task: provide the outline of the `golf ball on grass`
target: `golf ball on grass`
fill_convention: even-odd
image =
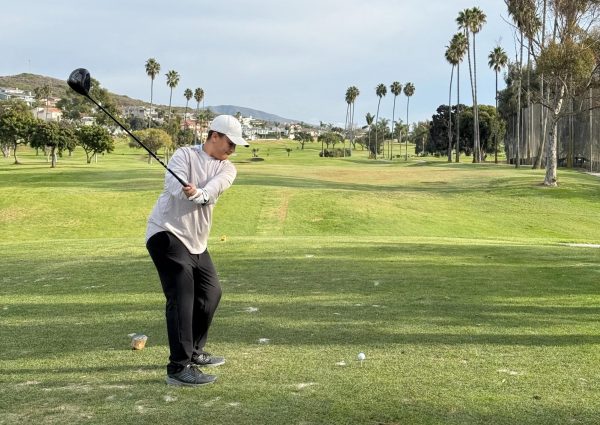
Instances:
[[[357,358],[361,362],[365,360],[366,358],[365,354],[363,352],[359,352],[361,353],[358,353]]]

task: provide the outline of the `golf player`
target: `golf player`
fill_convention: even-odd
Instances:
[[[242,136],[241,123],[232,115],[219,115],[210,123],[207,139],[203,145],[179,148],[169,161],[169,168],[189,184],[184,187],[169,173],[165,174],[164,190],[159,197],[149,217],[146,235],[146,246],[157,270],[166,300],[166,321],[170,353],[166,380],[169,385],[193,387],[212,383],[216,380],[216,376],[203,373],[198,367],[213,367],[226,363],[223,357],[213,356],[204,350],[210,326],[221,297],[221,289],[216,271],[207,249],[207,244],[212,221],[213,209],[220,195],[231,186],[236,176],[236,169],[228,159],[238,145],[249,146]]]

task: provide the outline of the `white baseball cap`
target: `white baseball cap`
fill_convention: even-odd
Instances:
[[[238,119],[231,115],[219,115],[213,119],[209,127],[209,129],[226,135],[234,144],[238,145],[249,146],[249,144],[243,139],[242,134],[242,128],[240,123]]]

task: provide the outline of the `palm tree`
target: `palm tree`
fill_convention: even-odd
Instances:
[[[150,111],[148,121],[148,129],[151,124],[151,118],[153,102],[153,83],[156,76],[160,71],[160,64],[153,58],[151,58],[146,61],[145,67],[147,75],[151,78],[151,88],[150,107]]]
[[[503,68],[507,66],[508,61],[508,57],[506,53],[502,47],[496,46],[490,53],[488,57],[489,61],[488,62],[489,67],[494,70],[495,74],[495,99],[496,113],[498,108],[498,74]],[[499,163],[498,162],[497,135],[498,134],[494,134],[494,140],[495,164]]]
[[[537,169],[541,168],[542,158],[545,148],[547,132],[548,114],[546,109],[542,108],[541,114],[542,126],[542,133],[541,142],[539,145],[536,157],[532,168]],[[546,22],[548,2],[547,0],[543,0],[541,24],[541,49],[545,49],[546,45]],[[540,97],[544,100],[546,91],[545,92],[544,73],[539,73]]]
[[[374,116],[368,112],[365,117],[366,121],[367,124],[369,128],[368,131],[368,145],[369,153],[370,155],[371,143],[371,131],[372,125],[374,118]]]
[[[449,91],[448,116],[448,162],[452,162],[452,118],[451,97],[454,69],[460,62],[456,49],[451,40],[450,46],[446,46],[445,57],[448,63],[450,63],[452,67],[451,72]]]
[[[403,90],[404,94],[407,98],[407,117],[406,122],[408,129],[409,130],[410,130],[409,119],[409,107],[410,97],[412,97],[415,91],[415,88],[412,82],[407,82],[404,86]],[[405,147],[405,159],[407,162],[408,156],[407,152],[408,146],[408,137],[406,138]]]
[[[349,129],[349,125],[351,112],[352,96],[352,88],[348,87],[346,91],[345,98],[347,105],[346,115],[345,128],[343,141],[344,151],[344,157],[345,155],[345,143]]]
[[[178,85],[180,78],[179,74],[175,71],[174,70],[170,70],[167,74],[165,74],[167,78],[167,84],[170,89],[169,110],[168,121],[170,124],[171,115],[172,93],[174,88]]]
[[[197,145],[197,125],[199,118],[199,105],[202,100],[203,100],[204,96],[204,90],[201,88],[196,88],[194,92],[194,99],[195,99],[197,103],[196,114],[195,133],[196,143]]]
[[[353,149],[354,147],[354,118],[355,102],[360,93],[359,89],[355,86],[351,86],[350,89],[351,110],[350,117],[351,139],[351,145]]]
[[[473,162],[481,162],[482,156],[480,146],[479,123],[479,119],[477,97],[477,90],[476,51],[476,35],[482,28],[486,21],[486,16],[481,9],[474,7],[460,12],[458,18],[456,19],[459,29],[463,29],[467,38],[472,34],[473,65],[471,68],[471,58],[470,54],[471,50],[468,45],[467,49],[469,57],[469,68],[471,80],[471,87],[473,100],[474,132],[474,137]]]
[[[522,120],[521,111],[521,95],[523,83],[522,79],[523,61],[523,51],[526,37],[529,43],[527,64],[528,76],[527,103],[530,129],[532,124],[532,109],[530,103],[530,79],[531,61],[530,63],[532,42],[535,34],[542,24],[536,15],[536,5],[534,0],[505,0],[509,13],[512,17],[519,31],[520,51],[518,70],[519,68],[518,77],[517,112],[516,128],[517,132],[516,155],[515,167],[519,168],[521,161],[521,151],[520,153]],[[530,143],[528,141],[527,146],[527,153],[529,159],[531,154],[529,148]],[[531,131],[526,134],[530,137]]]
[[[379,98],[376,116],[375,123],[375,134],[376,138],[375,141],[374,158],[377,159],[378,143],[378,132],[377,127],[380,104],[382,97],[386,95],[387,91],[387,88],[385,84],[379,84],[376,88],[376,94]],[[385,139],[385,134],[384,137]]]
[[[394,81],[390,86],[390,92],[394,95],[393,108],[392,121],[391,125],[392,129],[392,139],[390,142],[390,150],[389,148],[390,161],[392,158],[392,145],[394,141],[395,119],[395,110],[396,100],[397,96],[401,94],[402,92],[402,86],[400,82]]]
[[[184,96],[186,99],[186,104],[184,118],[185,126],[187,129],[187,115],[188,105],[190,100],[193,96],[193,93],[191,89],[187,88],[184,92]]]
[[[451,43],[451,47],[458,61],[457,66],[457,105],[455,117],[456,123],[455,127],[456,129],[456,163],[460,162],[460,87],[460,64],[463,60],[464,56],[468,49],[468,40],[464,33],[459,32],[453,36]]]

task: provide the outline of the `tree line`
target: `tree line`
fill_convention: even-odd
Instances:
[[[600,97],[594,93],[600,86],[600,0],[504,0],[518,41],[515,59],[511,60],[503,47],[496,45],[488,55],[488,65],[495,74],[495,106],[479,105],[477,96],[476,37],[486,23],[486,13],[476,7],[460,11],[455,21],[459,31],[453,35],[444,53],[446,61],[451,65],[448,104],[439,106],[430,121],[416,124],[413,133],[414,140],[423,137],[422,143],[416,142],[417,152],[422,148],[425,153],[446,154],[450,163],[454,151],[455,161],[459,163],[461,154],[472,155],[473,162],[482,162],[488,154],[493,154],[496,163],[503,143],[507,159],[517,167],[527,163],[534,168],[545,167],[544,185],[556,187],[559,138],[558,124],[565,119],[590,110],[589,135],[592,144],[591,111],[600,107]],[[464,106],[460,100],[460,67],[466,55],[468,64],[472,106]],[[531,152],[530,142],[520,139],[525,135],[529,138],[532,129],[538,128],[542,138],[535,152]],[[499,73],[505,69],[505,90],[498,90]],[[533,108],[536,104],[543,110],[534,123]],[[566,152],[566,165],[573,164],[573,153],[571,149]],[[509,122],[515,139],[506,139]],[[456,80],[456,102],[452,101],[453,80]]]

